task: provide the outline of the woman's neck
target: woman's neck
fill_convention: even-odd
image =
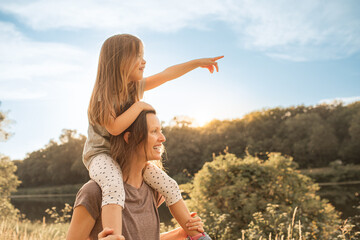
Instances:
[[[127,177],[127,184],[128,184],[136,188],[140,188],[141,186],[143,181],[143,177],[142,172],[146,164],[146,161],[144,160],[139,160],[138,158],[134,158],[130,161],[131,163],[131,167],[129,173]]]

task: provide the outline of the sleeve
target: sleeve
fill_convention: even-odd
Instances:
[[[90,181],[83,185],[83,187],[77,193],[74,205],[74,209],[79,206],[84,206],[93,218],[94,220],[98,219],[101,213],[101,206],[102,196],[100,187],[94,181],[90,180]]]

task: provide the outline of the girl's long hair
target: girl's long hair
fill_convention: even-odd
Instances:
[[[147,120],[146,115],[149,114],[156,114],[155,110],[143,110],[139,115],[135,121],[131,125],[131,126],[118,136],[111,135],[110,140],[110,149],[111,157],[116,161],[117,161],[122,171],[125,183],[128,179],[129,173],[131,169],[131,160],[136,159],[136,154],[140,151],[144,151],[147,161],[147,154],[146,150],[148,134]],[[156,161],[151,161],[160,168],[163,169],[163,166],[161,160]],[[128,142],[125,141],[124,136],[126,132],[131,132],[128,138]]]
[[[129,76],[132,70],[135,66],[136,60],[140,53],[142,44],[140,39],[132,35],[126,34],[119,34],[109,38],[103,43],[100,54],[99,59],[97,75],[90,101],[88,109],[88,114],[89,122],[94,125],[98,124],[103,126],[109,122],[110,118],[115,118],[122,110],[127,102],[131,102],[133,103],[139,100],[138,91],[139,85],[139,81],[129,81]]]

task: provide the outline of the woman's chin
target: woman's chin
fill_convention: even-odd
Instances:
[[[161,154],[152,154],[152,156],[149,156],[149,159],[152,160],[161,160]]]

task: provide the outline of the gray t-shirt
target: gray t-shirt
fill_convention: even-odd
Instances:
[[[84,146],[83,155],[83,162],[88,170],[91,161],[94,156],[99,154],[102,153],[109,154],[110,156],[110,134],[106,129],[106,128],[100,125],[93,125],[89,123],[88,132],[88,136]],[[142,99],[145,87],[145,78],[141,80],[140,81],[139,85],[138,94],[139,98]]]
[[[126,194],[125,203],[125,207],[123,211],[122,232],[126,240],[160,240],[160,221],[157,208],[163,201],[163,196],[151,188],[143,181],[142,186],[138,189],[128,184],[124,183],[125,192]],[[85,207],[95,221],[95,224],[90,235],[90,239],[98,239],[97,237],[98,233],[102,231],[101,210],[101,204],[102,200],[101,189],[93,180],[90,180],[81,188],[77,194],[74,206],[75,208],[81,205]]]

